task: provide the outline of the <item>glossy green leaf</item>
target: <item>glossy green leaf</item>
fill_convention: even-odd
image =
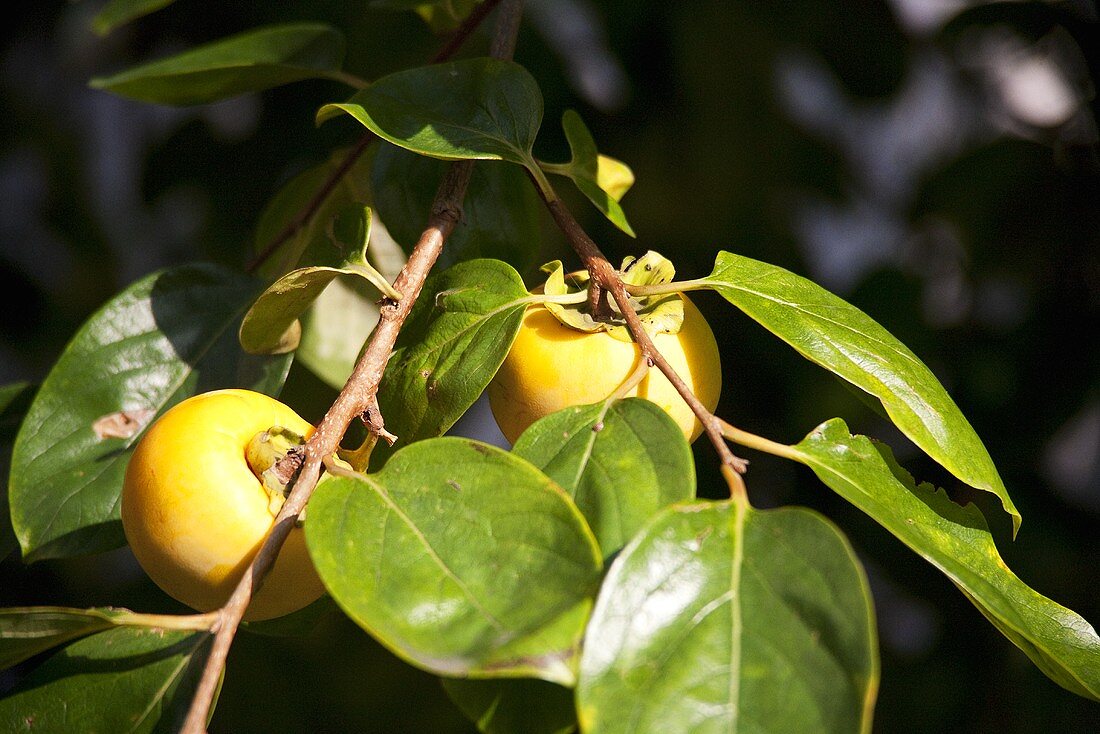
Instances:
[[[449,697],[469,720],[484,734],[565,734],[575,730],[577,725],[572,691],[557,684],[531,679],[468,680],[463,679],[442,679],[443,687]]]
[[[569,494],[587,519],[606,557],[618,551],[652,515],[669,504],[694,498],[696,482],[692,453],[682,431],[663,409],[648,400],[631,398],[625,400],[568,408],[544,417],[530,426],[518,439],[512,450],[538,467]]]
[[[212,637],[209,633],[119,627],[94,634],[71,644],[53,655],[0,701],[0,730],[7,732],[32,731],[44,734],[71,734],[75,732],[99,732],[115,734],[140,734],[178,731],[197,683]]]
[[[538,163],[544,171],[565,176],[571,179],[580,191],[614,224],[621,230],[632,237],[636,236],[628,221],[619,201],[633,183],[634,178],[630,169],[622,162],[606,156],[599,155],[595,141],[579,114],[572,110],[567,110],[563,115],[562,124],[571,152],[571,160],[561,164]]]
[[[810,281],[781,268],[726,252],[720,252],[712,274],[695,282],[716,291],[806,357],[879,399],[896,426],[924,451],[966,484],[995,494],[1013,520],[1014,532],[1019,528],[1021,518],[981,440],[938,380],[918,357],[864,312]]]
[[[696,503],[675,506],[655,517],[615,560],[604,582],[586,634],[576,695],[582,731],[591,733],[680,731],[694,734],[744,732],[864,732],[870,729],[878,678],[877,642],[870,594],[862,569],[846,539],[827,519],[800,507],[759,512],[739,502]]]
[[[245,351],[254,354],[281,354],[296,350],[301,336],[300,317],[335,279],[342,276],[362,278],[387,296],[399,297],[385,277],[368,262],[366,256],[367,244],[371,234],[371,210],[353,205],[350,209],[341,212],[329,222],[328,231],[334,253],[340,253],[337,266],[314,266],[297,269],[285,275],[266,289],[244,316],[239,333],[240,344]]]
[[[20,426],[26,415],[37,388],[27,383],[16,383],[0,388],[0,561],[18,547],[18,542],[12,530],[7,488],[10,469],[12,448]]]
[[[254,280],[214,265],[195,264],[159,272],[138,281],[107,303],[81,327],[44,381],[18,434],[13,453],[10,492],[13,525],[26,560],[74,556],[124,545],[119,510],[122,479],[129,456],[141,434],[157,415],[193,394],[234,386],[277,395],[289,368],[289,357],[263,358],[243,354],[236,340],[239,321],[259,289]]]
[[[993,624],[1028,655],[1045,674],[1070,691],[1100,701],[1100,639],[1093,627],[1076,613],[1039,594],[1018,578],[1003,562],[981,512],[973,504],[962,507],[952,502],[945,492],[925,483],[917,487],[910,476],[897,465],[889,449],[863,436],[851,436],[844,422],[836,418],[821,425],[792,449],[791,457],[808,465],[823,482],[889,530],[906,545],[944,572]]]
[[[523,171],[513,166],[488,164],[474,167],[463,203],[463,217],[448,239],[436,267],[447,267],[460,261],[481,258],[493,258],[505,261],[522,273],[534,265],[540,245],[539,215],[541,204],[533,187],[529,184]],[[408,251],[415,245],[426,225],[436,191],[449,164],[412,153],[384,143],[376,154],[372,183],[377,210],[394,238]]]
[[[398,451],[377,474],[333,477],[322,482],[311,501],[306,533],[311,556],[326,588],[346,614],[404,660],[440,675],[479,677],[533,677],[571,685],[574,658],[601,569],[599,548],[578,509],[558,487],[529,463],[505,451],[472,440],[448,437],[418,442]]]
[[[401,333],[378,392],[379,404],[387,429],[397,435],[401,445],[443,434],[480,396],[505,358],[520,327],[528,294],[519,275],[508,264],[495,260],[474,260],[461,263],[429,277]],[[375,465],[387,454],[382,445],[375,449]]]
[[[93,28],[98,34],[105,35],[115,29],[132,21],[166,7],[176,0],[110,0],[93,18]]]
[[[541,124],[543,105],[541,93],[533,77],[521,66],[513,62],[486,58],[475,58],[406,70],[384,77],[356,94],[346,103],[324,105],[317,114],[318,124],[346,112],[388,142],[420,154],[443,159],[502,159],[530,167],[535,166],[530,152]]]
[[[95,78],[90,83],[92,87],[142,101],[172,105],[197,105],[311,78],[339,78],[344,51],[344,39],[340,32],[328,25],[317,23],[298,23],[262,27],[197,47],[174,56],[141,65],[108,77]]]

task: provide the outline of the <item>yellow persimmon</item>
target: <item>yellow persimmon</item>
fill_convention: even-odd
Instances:
[[[200,611],[210,611],[224,604],[262,543],[281,504],[257,477],[266,467],[255,469],[245,457],[254,438],[277,425],[303,436],[312,432],[312,426],[281,402],[262,394],[244,390],[221,390],[191,397],[170,409],[147,430],[133,453],[125,475],[121,511],[126,537],[139,563],[157,585],[172,597]],[[308,555],[302,530],[295,527],[245,615],[246,620],[270,619],[298,610],[320,597],[324,590]]]

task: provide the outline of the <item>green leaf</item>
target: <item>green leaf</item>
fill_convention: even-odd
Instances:
[[[0,730],[11,732],[32,730],[44,734],[69,734],[76,731],[139,734],[177,731],[185,715],[204,663],[212,636],[208,633],[120,627],[100,632],[71,644],[51,657],[0,701]]]
[[[446,693],[467,718],[484,734],[566,734],[577,727],[572,691],[557,684],[530,679],[467,680],[461,679],[443,679],[442,684]]]
[[[528,294],[519,275],[511,266],[497,260],[473,260],[461,263],[429,277],[400,335],[378,391],[379,405],[388,430],[396,434],[403,444],[441,435],[472,405],[485,389],[509,351],[522,322]],[[374,451],[377,458],[385,457],[387,451],[381,445]]]
[[[336,611],[337,606],[330,596],[323,595],[305,607],[289,614],[279,617],[260,621],[242,622],[241,628],[251,633],[268,637],[299,637],[308,635],[314,631],[321,622]]]
[[[8,498],[8,482],[12,450],[20,425],[23,421],[38,387],[25,383],[16,383],[0,388],[0,562],[19,546],[11,525],[11,516]]]
[[[474,167],[463,203],[463,218],[448,239],[436,267],[446,267],[461,261],[479,258],[493,258],[505,261],[522,273],[534,264],[540,245],[539,213],[541,206],[536,193],[520,169],[506,165],[482,165]],[[395,239],[408,251],[415,245],[426,225],[436,191],[448,165],[444,162],[418,155],[384,143],[376,154],[372,183],[378,213]]]
[[[152,274],[130,286],[105,305],[81,327],[47,377],[32,404],[14,445],[10,490],[12,521],[26,561],[64,557],[101,551],[125,544],[119,513],[121,484],[129,456],[144,429],[161,413],[193,394],[236,386],[276,395],[286,378],[290,358],[260,358],[242,354],[236,336],[239,320],[258,290],[255,280],[213,265],[192,264]]]
[[[1100,637],[1082,617],[1031,589],[1004,564],[980,511],[973,504],[962,507],[952,502],[945,492],[925,483],[916,487],[911,477],[897,465],[889,449],[863,436],[851,436],[844,422],[836,418],[821,425],[793,448],[792,458],[807,464],[824,483],[875,520],[944,573],[1004,635],[1024,651],[1047,676],[1070,691],[1100,701]]]
[[[673,502],[695,498],[695,475],[692,453],[682,431],[663,409],[646,399],[631,398],[570,408],[549,415],[532,424],[517,440],[512,451],[539,468],[571,496],[588,521],[606,558],[620,549],[653,514]]]
[[[370,151],[359,156],[351,166],[339,179],[311,216],[299,223],[295,220],[309,205],[331,176],[336,173],[349,154],[348,150],[337,150],[325,161],[302,172],[288,181],[267,203],[257,223],[254,242],[256,254],[265,253],[287,227],[292,227],[292,234],[265,259],[258,272],[272,281],[296,268],[314,265],[330,265],[339,254],[333,246],[328,227],[336,215],[353,205],[368,206],[371,198],[370,179],[372,156]]]
[[[381,471],[370,475],[348,475],[323,480],[311,501],[306,534],[311,557],[326,588],[346,614],[404,660],[439,675],[479,677],[534,677],[568,685],[573,682],[573,662],[601,568],[599,549],[581,514],[561,489],[530,464],[505,451],[471,440],[447,437],[419,442],[396,452]]]
[[[559,164],[538,163],[545,172],[566,176],[571,179],[580,191],[603,213],[606,218],[631,237],[636,236],[618,202],[635,181],[630,167],[616,159],[599,155],[595,141],[579,114],[572,110],[567,110],[563,115],[562,124],[571,152],[571,161]]]
[[[878,398],[897,427],[924,451],[963,482],[996,495],[1013,520],[1014,534],[1022,521],[984,445],[945,389],[918,357],[865,313],[819,286],[782,268],[726,252],[719,252],[713,273],[705,278],[690,282],[710,287],[812,361]]]
[[[301,326],[298,320],[306,310],[338,276],[349,276],[362,278],[387,296],[397,299],[400,295],[392,287],[382,274],[366,261],[366,251],[371,231],[371,209],[353,206],[338,215],[329,223],[329,233],[334,253],[343,253],[337,266],[315,266],[297,269],[282,277],[264,291],[244,316],[239,333],[240,342],[244,350],[252,354],[281,354],[296,350],[301,336]]]
[[[323,105],[317,115],[318,124],[346,112],[380,137],[394,144],[423,155],[450,160],[471,159],[500,159],[535,168],[531,150],[541,123],[543,108],[541,92],[532,76],[521,66],[513,62],[486,58],[475,58],[406,70],[384,77],[356,94],[347,103]]]
[[[92,21],[95,32],[101,35],[106,35],[115,29],[132,21],[166,7],[176,0],[110,0],[96,15]]]
[[[684,731],[702,734],[709,732],[866,732],[870,729],[878,676],[877,643],[871,599],[864,574],[848,542],[832,524],[815,512],[797,507],[761,512],[737,502],[694,503],[671,507],[653,519],[611,565],[586,632],[576,696],[581,729],[587,733]]]
[[[261,27],[195,48],[174,56],[145,64],[108,77],[95,78],[89,83],[93,87],[142,101],[179,106],[203,104],[249,92],[258,91],[310,78],[339,78],[344,51],[344,38],[340,32],[328,25],[317,23],[299,23]]]

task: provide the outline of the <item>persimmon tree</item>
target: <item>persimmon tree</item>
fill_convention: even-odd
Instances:
[[[121,546],[120,493],[129,458],[151,423],[185,398],[220,388],[244,388],[278,396],[294,358],[341,391],[303,447],[278,462],[290,483],[270,530],[223,607],[176,617],[114,608],[29,607],[0,610],[0,656],[5,668],[54,649],[0,704],[5,731],[205,731],[244,611],[294,528],[303,525],[310,556],[328,595],[291,616],[243,627],[278,634],[299,634],[334,606],[407,663],[438,675],[460,709],[484,732],[869,731],[880,678],[872,601],[864,571],[841,529],[805,507],[758,510],[751,501],[751,471],[732,446],[797,462],[938,569],[1053,682],[1083,697],[1100,700],[1100,639],[1084,618],[1033,590],[1003,563],[981,511],[909,476],[885,445],[833,417],[790,446],[747,432],[705,405],[659,349],[656,335],[679,330],[677,294],[711,290],[812,362],[869,395],[903,434],[959,481],[993,495],[1018,532],[1022,519],[979,437],[928,367],[868,314],[794,272],[718,249],[709,276],[677,280],[669,260],[645,254],[645,269],[612,265],[559,196],[557,185],[574,185],[614,226],[634,236],[620,200],[634,179],[625,163],[603,155],[577,112],[555,110],[572,153],[566,162],[543,162],[532,151],[547,117],[537,79],[511,60],[521,12],[519,0],[401,3],[452,34],[432,62],[366,83],[341,69],[344,38],[335,27],[305,23],[263,27],[91,82],[94,87],[149,103],[193,105],[307,79],[338,80],[354,89],[317,110],[318,125],[340,117],[363,126],[361,139],[288,182],[257,217],[255,258],[241,271],[201,262],[149,274],[111,299],[79,329],[40,387],[8,386],[0,395],[5,414],[18,416],[8,495],[12,533],[26,561],[84,555]],[[604,400],[551,413],[527,427],[510,451],[445,434],[485,391],[511,350],[527,309],[546,307],[569,329],[614,331],[637,351],[635,368]],[[693,412],[729,487],[726,501],[697,499],[695,462],[682,429],[652,401],[623,395],[652,374],[661,374]],[[525,284],[520,273],[533,263],[543,210],[560,229],[582,274],[568,279],[561,262],[548,265],[546,283]],[[114,0],[96,21],[106,31],[167,3]],[[487,17],[494,24],[489,55],[450,60]],[[367,439],[346,446],[349,425],[363,423]]]

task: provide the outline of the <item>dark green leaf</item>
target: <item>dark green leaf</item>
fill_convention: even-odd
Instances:
[[[481,0],[372,0],[371,7],[392,10],[408,10],[415,11],[430,27],[433,32],[438,34],[447,33],[455,30]]]
[[[823,288],[782,268],[726,252],[719,253],[712,275],[694,282],[710,287],[811,360],[878,398],[897,427],[923,450],[966,484],[995,494],[1013,519],[1014,531],[1019,529],[1020,516],[981,440],[933,373],[906,347],[868,315]]]
[[[16,383],[0,388],[0,561],[19,546],[11,525],[11,515],[8,500],[8,482],[12,449],[20,426],[24,419],[38,387],[25,383]]]
[[[505,358],[520,327],[528,294],[519,276],[511,266],[497,260],[471,260],[429,277],[402,331],[378,392],[380,408],[388,429],[404,444],[443,434],[480,396]],[[381,445],[375,452],[378,461],[386,454]]]
[[[212,636],[207,633],[119,627],[98,633],[71,644],[48,659],[0,702],[0,729],[6,732],[33,731],[45,734],[67,734],[85,732],[140,734],[178,731],[202,669]]]
[[[1100,637],[1082,617],[1031,589],[1003,563],[981,513],[973,504],[962,507],[952,502],[945,492],[925,483],[916,487],[911,477],[897,465],[889,449],[863,436],[851,436],[843,421],[836,419],[824,423],[793,448],[792,458],[808,465],[823,482],[889,530],[905,544],[945,573],[994,625],[1027,654],[1047,676],[1072,692],[1100,701]]]
[[[618,202],[634,182],[632,171],[622,162],[612,158],[599,155],[595,141],[579,114],[572,110],[567,110],[563,115],[562,124],[571,152],[571,161],[561,164],[539,163],[543,170],[570,178],[582,193],[615,225],[630,236],[636,236]]]
[[[311,78],[339,78],[344,51],[344,40],[341,33],[328,25],[316,23],[299,23],[263,27],[200,46],[177,55],[142,65],[111,76],[92,79],[90,86],[142,101],[173,105],[196,105]]]
[[[306,531],[311,556],[327,589],[346,614],[402,658],[438,675],[482,677],[534,677],[571,685],[576,650],[602,566],[598,546],[577,508],[555,484],[525,461],[505,451],[468,439],[442,438],[415,443],[396,453],[378,474],[334,477],[321,483],[311,501]]]
[[[219,388],[240,387],[277,395],[289,368],[289,357],[263,358],[244,355],[237,342],[239,320],[257,292],[258,284],[248,277],[211,265],[188,265],[154,274],[136,282],[105,305],[82,326],[41,386],[18,435],[13,452],[10,497],[13,525],[27,561],[79,555],[124,545],[119,509],[121,482],[131,452],[145,427],[158,415],[189,396]]]
[[[96,15],[93,20],[93,28],[99,35],[105,35],[118,27],[168,6],[175,0],[110,0]]]
[[[463,218],[448,239],[437,267],[446,267],[460,261],[484,257],[504,260],[523,273],[534,264],[540,245],[539,211],[541,206],[536,193],[521,170],[513,166],[487,164],[474,167],[463,204]],[[447,167],[446,163],[417,155],[384,143],[376,155],[372,183],[377,210],[391,233],[407,252],[412,250],[426,225],[434,196]]]
[[[58,607],[39,607],[35,608],[12,608],[0,609],[0,671],[40,653],[74,639],[115,626],[114,613],[108,609],[74,609]]]
[[[876,635],[870,595],[862,569],[843,535],[823,517],[801,507],[759,512],[739,502],[681,504],[661,513],[622,551],[607,575],[586,633],[576,694],[579,719],[584,732],[723,732],[869,732],[878,675]]]
[[[569,408],[545,417],[530,426],[517,440],[512,452],[528,460],[561,486],[573,499],[587,519],[606,557],[619,550],[654,513],[673,502],[693,499],[695,495],[695,473],[691,450],[681,430],[665,411],[651,401],[636,398]]]
[[[261,621],[243,622],[240,628],[254,634],[271,637],[298,637],[308,635],[326,618],[335,612],[337,608],[331,597],[323,594],[320,598],[303,608],[283,616]]]
[[[484,734],[566,734],[577,727],[572,691],[557,684],[530,679],[469,680],[459,679],[442,679],[444,690],[466,717]]]
[[[386,76],[356,94],[346,103],[324,105],[317,114],[319,124],[344,112],[349,114],[379,136],[399,146],[427,156],[446,159],[500,159],[535,168],[530,152],[542,119],[542,96],[536,82],[523,67],[512,62],[486,58],[476,58],[410,69]]]
[[[296,268],[317,265],[332,265],[340,253],[336,251],[328,232],[328,225],[338,213],[353,205],[366,206],[370,204],[370,176],[372,156],[369,152],[359,156],[333,187],[311,216],[299,223],[296,218],[306,209],[331,176],[336,173],[349,154],[347,150],[333,152],[327,161],[307,169],[288,181],[268,202],[258,220],[254,241],[257,254],[265,253],[288,226],[293,227],[292,235],[267,256],[258,271],[265,277],[274,280]]]

